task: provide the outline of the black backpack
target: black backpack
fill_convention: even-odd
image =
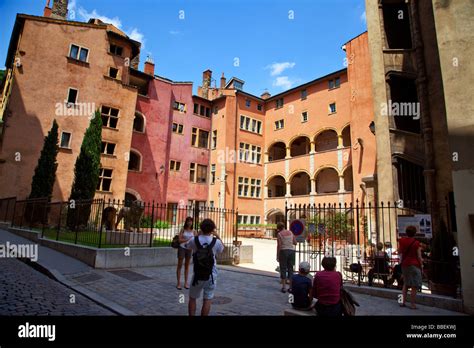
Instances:
[[[200,243],[197,235],[194,239],[195,244],[197,248],[196,252],[193,254],[194,274],[193,281],[193,285],[197,285],[197,281],[206,281],[211,278],[213,283],[212,272],[214,265],[214,257],[213,248],[216,243],[217,239],[214,237],[211,243],[207,247],[203,247]]]

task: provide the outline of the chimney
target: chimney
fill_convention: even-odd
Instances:
[[[271,94],[267,91],[265,91],[265,92],[261,94],[261,98],[265,100],[271,97]]]
[[[68,4],[68,0],[54,0],[52,8],[50,17],[52,18],[65,20],[67,19],[67,15],[68,9],[67,11]],[[47,6],[49,6],[49,0]]]
[[[43,16],[46,17],[51,17],[52,12],[50,6],[50,0],[47,0],[47,3],[44,9],[44,13]]]
[[[208,99],[209,94],[209,90],[211,82],[212,75],[212,71],[208,69],[209,70],[207,70],[203,72],[202,89],[202,93],[201,97]]]
[[[155,66],[153,59],[148,55],[146,60],[144,64],[144,72],[149,75],[154,76],[154,72]]]
[[[224,75],[224,73],[222,73],[222,75],[220,79],[220,89],[224,89],[226,84],[226,79]]]

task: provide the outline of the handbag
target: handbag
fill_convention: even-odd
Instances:
[[[341,302],[343,314],[345,316],[355,316],[356,310],[355,306],[359,307],[360,306],[358,302],[356,301],[351,293],[343,287],[341,287]]]
[[[172,240],[171,245],[172,248],[178,249],[180,247],[179,236],[180,235],[175,235]]]

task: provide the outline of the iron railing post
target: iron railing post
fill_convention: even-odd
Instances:
[[[14,221],[15,217],[16,207],[17,200],[15,199],[14,207],[13,208],[13,212],[11,226],[12,228],[14,225]]]
[[[360,245],[360,232],[359,213],[359,202],[357,198],[356,203],[356,216],[357,236],[357,250],[358,270],[358,286],[361,286],[361,277],[362,269],[360,259],[361,254]]]
[[[149,246],[152,247],[153,247],[154,233],[154,212],[155,204],[153,199],[152,204],[151,222],[150,229],[150,237]]]

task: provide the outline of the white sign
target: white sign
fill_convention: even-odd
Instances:
[[[415,237],[420,238],[427,238],[432,239],[432,222],[430,214],[418,214],[411,216],[398,216],[398,237],[406,237],[405,231],[407,226],[415,226],[417,230]]]

